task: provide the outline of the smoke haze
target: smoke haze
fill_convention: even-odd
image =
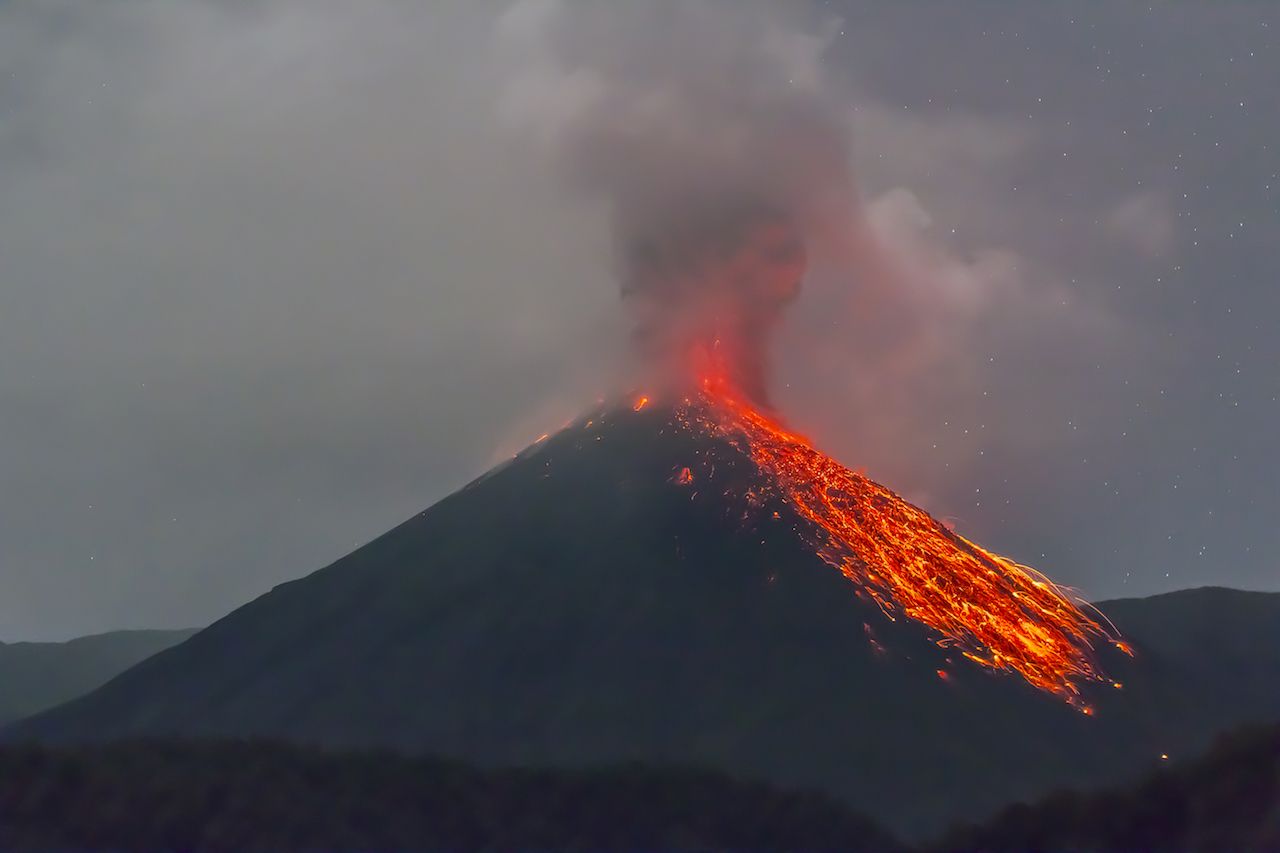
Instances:
[[[1266,322],[1277,314],[1274,157],[1257,147],[1276,133],[1267,97],[1255,16],[1221,10],[1149,17],[1115,8],[1071,17],[1012,3],[953,10],[939,4],[521,3],[300,0],[125,0],[97,3],[0,4],[0,640],[53,638],[117,627],[199,625],[373,537],[635,378],[634,353],[663,372],[709,333],[728,341],[740,380],[823,448],[991,545],[1097,597],[1212,582],[1273,586],[1277,344]],[[1193,67],[1173,60],[1192,45],[1209,58]]]
[[[1059,337],[1110,347],[1121,343],[1103,310],[1065,292],[1050,273],[1008,249],[980,248],[961,259],[930,233],[931,217],[912,190],[895,186],[864,202],[853,175],[857,92],[829,81],[824,57],[845,26],[839,19],[809,16],[807,30],[773,4],[710,0],[619,6],[526,0],[511,7],[499,24],[499,42],[510,62],[501,115],[525,138],[534,140],[546,166],[578,197],[601,202],[612,226],[616,272],[646,367],[680,375],[690,372],[690,355],[715,347],[745,391],[766,401],[771,341],[812,262],[815,282],[784,343],[790,403],[803,419],[829,422],[831,434],[867,436],[877,446],[915,430],[932,405],[960,406],[983,395],[971,365],[990,337],[1013,329],[1036,338]],[[978,155],[1009,167],[1025,141],[1013,130],[995,143],[975,131],[950,151],[944,136],[929,155],[934,167],[959,154]],[[1009,435],[995,422],[984,440],[1018,443],[1026,423]],[[910,480],[916,472],[894,470],[882,456],[866,462]],[[1122,213],[1127,221],[1144,213],[1130,203]]]
[[[805,273],[807,248],[822,229],[848,228],[855,200],[850,164],[848,119],[824,89],[819,60],[831,34],[814,36],[788,28],[778,14],[759,4],[657,2],[643,6],[574,5],[528,0],[509,9],[501,25],[504,45],[518,61],[502,106],[509,121],[541,144],[543,156],[569,189],[602,202],[612,225],[616,274],[635,325],[635,336],[647,367],[678,375],[690,371],[690,360],[713,349],[743,389],[764,401],[770,337]]]

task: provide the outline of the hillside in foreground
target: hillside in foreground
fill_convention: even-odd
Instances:
[[[743,850],[952,851],[1102,853],[1225,851],[1257,853],[1280,850],[1280,725],[1242,730],[1220,740],[1208,754],[1157,772],[1135,786],[1090,793],[1058,793],[1034,804],[1012,806],[984,823],[955,828],[940,841],[910,849],[845,805],[816,792],[789,791],[696,769],[618,765],[583,771],[519,769],[483,770],[439,759],[411,759],[387,753],[335,753],[265,741],[136,741],[83,747],[0,747],[0,848],[9,851],[218,851],[555,849],[560,850]]]
[[[714,772],[622,766],[579,772],[524,770],[480,771],[450,762],[373,753],[333,754],[267,742],[137,742],[54,750],[26,747],[0,747],[0,850],[61,850],[208,851],[554,849],[559,850],[716,849],[894,851],[899,846],[875,825],[821,794],[779,791],[767,785],[739,782]]]
[[[1098,792],[1064,792],[1037,803],[1012,806],[985,824],[954,830],[936,850],[984,850],[990,853],[1020,853],[1024,851],[1163,851],[1167,853],[1195,853],[1199,851],[1280,851],[1280,725],[1243,730],[1222,738],[1206,756],[1154,775],[1135,787]]]

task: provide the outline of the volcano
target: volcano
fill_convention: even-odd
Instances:
[[[1275,656],[1210,660],[1168,650],[1179,619],[1124,605],[1118,628],[1136,647],[1136,658],[1049,583],[985,552],[922,515],[915,520],[991,580],[995,604],[959,605],[988,612],[972,631],[948,620],[949,608],[914,600],[875,562],[819,522],[831,514],[807,498],[762,448],[795,448],[788,433],[771,445],[741,415],[694,399],[667,404],[642,398],[583,418],[327,568],[279,587],[82,698],[6,729],[4,739],[78,743],[139,735],[276,737],[334,746],[379,747],[459,758],[485,765],[581,766],[625,760],[702,765],[790,786],[822,789],[912,836],[1063,784],[1108,782],[1204,745],[1216,731],[1257,716],[1280,715]],[[838,510],[905,512],[891,493],[874,491],[865,503],[848,497]],[[1004,601],[1032,598],[1018,631],[999,626]],[[1269,598],[1257,634],[1280,627],[1280,607]],[[928,596],[955,595],[958,582],[942,577]],[[1026,636],[1041,638],[1041,653],[1017,649]]]

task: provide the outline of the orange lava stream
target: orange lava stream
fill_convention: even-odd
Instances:
[[[986,550],[946,528],[943,524],[881,485],[841,465],[783,427],[723,383],[706,380],[699,399],[689,397],[679,413],[688,426],[714,432],[748,454],[765,477],[766,487],[814,526],[817,554],[864,590],[892,619],[897,611],[940,633],[939,645],[956,647],[965,657],[985,667],[1015,671],[1037,688],[1059,695],[1088,714],[1093,711],[1080,700],[1079,681],[1107,681],[1091,660],[1092,643],[1098,639],[1129,651],[1060,588],[1034,570]]]

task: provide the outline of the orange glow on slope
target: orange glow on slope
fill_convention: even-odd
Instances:
[[[939,645],[956,647],[965,657],[985,667],[1015,671],[1035,687],[1062,696],[1088,715],[1093,711],[1080,701],[1078,681],[1105,680],[1091,662],[1092,641],[1110,642],[1127,653],[1128,647],[1114,639],[1060,588],[1030,568],[981,548],[881,485],[835,461],[752,405],[723,381],[703,380],[701,394],[686,398],[677,415],[688,428],[714,433],[746,453],[765,476],[763,490],[784,501],[814,527],[814,546],[819,556],[863,589],[891,619],[900,613],[940,633]]]

